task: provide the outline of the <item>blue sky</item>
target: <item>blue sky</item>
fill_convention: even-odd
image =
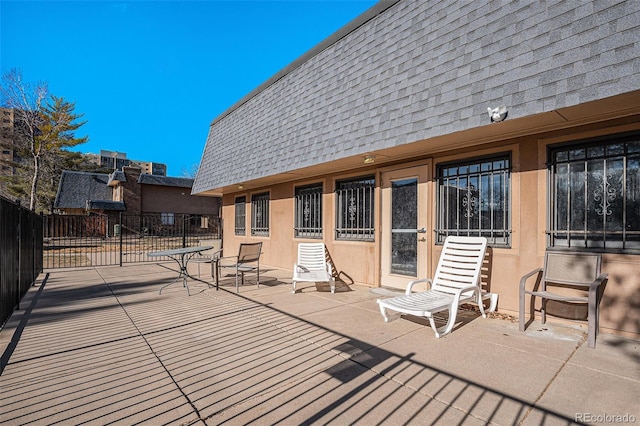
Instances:
[[[130,159],[166,163],[169,176],[191,175],[198,164],[205,144],[210,122],[267,79],[376,3],[376,0],[204,1],[0,1],[0,71],[4,74],[13,68],[21,69],[25,82],[48,82],[49,93],[76,103],[75,111],[88,121],[75,135],[90,137],[89,143],[75,147],[76,151],[98,153],[100,149],[125,152]]]

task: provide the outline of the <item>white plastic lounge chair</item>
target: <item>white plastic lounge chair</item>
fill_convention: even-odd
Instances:
[[[332,270],[331,263],[326,260],[325,247],[324,243],[299,243],[298,248],[298,261],[294,264],[292,284],[293,292],[295,295],[297,282],[328,282],[330,285],[331,293],[335,293],[335,280],[332,274]]]
[[[377,301],[386,323],[393,319],[388,315],[387,310],[395,311],[404,314],[427,317],[437,339],[452,331],[455,322],[459,305],[468,302],[474,302],[478,304],[483,317],[486,317],[482,302],[485,298],[490,300],[489,312],[495,310],[497,302],[497,294],[489,293],[483,293],[480,286],[481,270],[485,255],[487,240],[483,237],[471,237],[449,236],[445,241],[442,253],[433,279],[420,279],[409,282],[404,295]],[[447,324],[439,328],[435,325],[433,314],[447,310],[449,314]],[[423,282],[430,283],[430,289],[412,294],[412,287],[416,284]]]

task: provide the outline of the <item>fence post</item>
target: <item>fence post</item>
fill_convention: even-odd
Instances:
[[[122,267],[123,263],[123,233],[122,220],[123,216],[122,212],[119,212],[119,225],[120,229],[119,236],[119,266]]]
[[[32,215],[30,218],[30,235],[31,239],[30,243],[31,251],[31,257],[30,262],[31,260],[30,269],[32,281],[30,285],[34,286],[36,281],[37,275],[35,271],[36,269],[36,237],[35,220]]]
[[[17,270],[16,291],[16,310],[20,310],[21,290],[21,262],[20,264],[22,247],[21,246],[21,231],[22,213],[20,209],[18,208],[17,214],[18,218],[17,225],[17,256],[16,266]],[[17,203],[19,208],[20,206],[20,202]]]
[[[182,231],[182,246],[183,248],[186,247],[186,227],[187,215],[183,213],[182,218],[183,218],[182,222],[183,226]]]

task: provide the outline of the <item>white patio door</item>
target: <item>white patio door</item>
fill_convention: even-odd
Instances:
[[[429,246],[428,195],[428,182],[429,164],[412,167],[382,173],[382,227],[381,250],[381,286],[386,287],[405,289],[407,282],[413,279],[426,277],[428,270],[428,255],[427,251]]]

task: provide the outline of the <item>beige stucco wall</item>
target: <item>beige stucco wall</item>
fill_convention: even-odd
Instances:
[[[265,189],[270,192],[270,235],[266,237],[250,237],[251,219],[251,211],[250,202],[252,193],[264,193],[265,188],[249,192],[240,192],[223,196],[222,216],[224,220],[224,255],[235,255],[241,242],[263,241],[263,253],[261,260],[262,264],[292,270],[297,257],[297,245],[301,242],[317,242],[317,239],[294,238],[294,183],[287,183]],[[295,182],[295,186],[322,181],[324,189],[323,201],[324,235],[323,241],[327,247],[337,270],[346,272],[357,284],[373,286],[377,279],[375,264],[376,242],[336,241],[333,237],[334,204],[333,199],[333,177],[324,177],[310,181]],[[235,203],[236,197],[246,195],[246,236],[235,236]]]
[[[499,312],[518,316],[519,286],[520,276],[542,265],[546,248],[547,170],[546,166],[548,145],[602,135],[640,129],[640,123],[622,123],[614,121],[605,125],[592,125],[566,131],[528,136],[462,149],[424,154],[422,161],[426,159],[432,169],[428,176],[434,176],[437,164],[449,161],[506,152],[510,152],[512,164],[511,187],[511,225],[513,232],[510,248],[490,248],[490,262],[485,274],[485,281],[491,291],[499,294]],[[334,238],[335,220],[334,197],[335,180],[374,173],[376,177],[376,185],[380,184],[381,170],[406,167],[408,161],[390,165],[367,167],[347,173],[333,174],[225,195],[223,199],[224,237],[225,255],[236,253],[239,242],[252,241],[264,241],[262,264],[291,270],[295,261],[297,244],[304,241],[318,241],[294,238],[294,192],[296,186],[323,181],[324,190],[323,207],[324,234],[323,238],[338,271],[344,271],[358,284],[376,287],[383,285],[380,272],[380,239],[377,231],[375,242],[339,241]],[[601,305],[600,328],[604,330],[632,336],[640,336],[640,255],[604,254],[603,259],[603,272],[610,274]],[[250,238],[251,194],[266,191],[271,193],[270,214],[270,236]],[[431,179],[429,191],[429,255],[430,275],[435,269],[442,248],[433,243],[433,230],[435,226],[435,182]],[[240,195],[247,195],[247,236],[234,236],[234,199]],[[376,229],[380,230],[381,210],[379,187],[376,193]],[[563,321],[558,318],[548,317],[552,321]],[[557,313],[566,314],[562,308]],[[548,307],[551,314],[554,307]]]

